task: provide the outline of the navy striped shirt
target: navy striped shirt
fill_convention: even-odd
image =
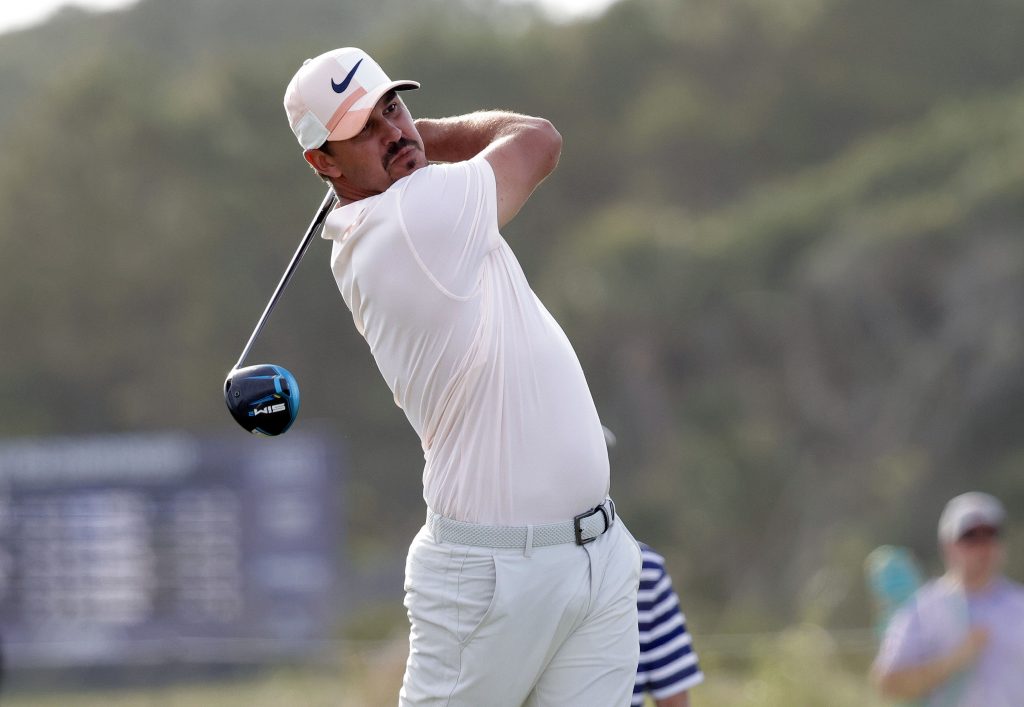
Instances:
[[[671,579],[664,567],[664,559],[647,545],[640,543],[643,559],[638,595],[638,613],[640,644],[640,657],[631,705],[636,706],[644,705],[644,692],[650,693],[655,699],[662,699],[691,688],[702,682],[703,678],[679,604],[678,597],[673,588]]]

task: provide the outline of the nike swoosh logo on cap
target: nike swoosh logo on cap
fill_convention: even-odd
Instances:
[[[353,77],[361,63],[362,59],[360,59],[352,68],[344,79],[340,84],[335,82],[332,77],[331,83],[333,90],[339,94],[343,93],[348,87]]]

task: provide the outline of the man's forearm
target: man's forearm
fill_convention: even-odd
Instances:
[[[470,159],[496,141],[547,122],[543,119],[502,111],[480,111],[471,114],[436,119],[428,118],[416,119],[416,127],[423,142],[423,148],[428,160],[438,162],[456,162]]]
[[[988,641],[988,631],[982,627],[973,627],[957,648],[945,655],[924,664],[873,675],[882,695],[898,699],[916,699],[932,692],[960,672],[973,664]]]
[[[951,678],[965,666],[961,656],[955,653],[925,664],[895,671],[875,677],[881,692],[885,697],[899,699],[916,699],[931,693]]]

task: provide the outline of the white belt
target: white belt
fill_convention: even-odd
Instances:
[[[593,541],[614,525],[616,518],[614,502],[608,497],[602,504],[576,516],[573,520],[550,524],[523,526],[489,526],[454,520],[437,514],[428,508],[426,525],[437,542],[496,548],[525,548],[572,543],[583,545]]]

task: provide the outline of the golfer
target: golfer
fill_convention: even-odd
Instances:
[[[410,651],[399,701],[401,705],[515,706],[526,705],[621,707],[629,704],[638,660],[637,591],[641,561],[638,546],[619,518],[609,496],[609,464],[602,427],[579,361],[564,333],[532,291],[517,260],[500,233],[558,162],[562,138],[548,120],[493,110],[449,118],[413,120],[400,95],[418,83],[390,80],[368,53],[344,47],[307,61],[292,78],[285,95],[286,113],[308,164],[332,185],[340,201],[326,222],[323,237],[333,241],[331,263],[338,287],[387,384],[421,441],[425,459],[422,479],[428,519],[408,550],[405,587],[410,629]]]

